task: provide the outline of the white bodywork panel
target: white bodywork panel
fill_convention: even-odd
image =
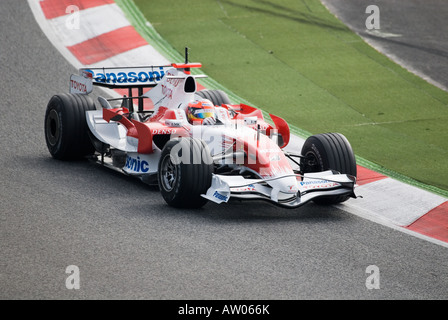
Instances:
[[[166,70],[166,76],[164,76],[159,84],[143,95],[153,100],[155,113],[162,106],[168,109],[178,109],[180,108],[185,109],[189,102],[193,101],[195,97],[194,94],[196,90],[196,82],[193,76],[183,73],[175,68],[171,68]]]
[[[92,111],[86,111],[86,117],[89,128],[96,138],[114,148],[127,152],[137,152],[138,140],[132,137],[127,137],[127,129],[121,124],[117,122],[113,121],[108,122],[103,119],[103,114],[102,110],[96,110]]]
[[[126,162],[124,168],[123,166],[123,171],[131,175],[137,175],[152,174],[157,173],[158,169],[158,163],[160,156],[161,152],[159,150],[155,150],[152,154],[142,154],[131,152],[127,154]]]

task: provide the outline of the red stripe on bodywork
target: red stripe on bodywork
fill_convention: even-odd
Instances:
[[[121,53],[146,45],[148,44],[132,26],[126,26],[103,34],[75,45],[67,47],[72,53],[82,64],[87,65],[101,61]]]
[[[138,132],[134,125],[126,116],[127,113],[129,113],[129,110],[125,108],[118,108],[114,109],[102,109],[103,111],[103,119],[108,122],[109,122],[116,116],[121,116],[121,118],[116,122],[119,122],[125,126],[127,130],[127,136],[138,138]]]
[[[381,174],[371,170],[358,165],[357,168],[357,185],[364,185],[369,183],[387,178],[388,177]]]
[[[448,201],[447,201],[433,209],[418,219],[410,225],[405,228],[431,237],[448,243]]]
[[[103,5],[110,4],[114,3],[114,0],[44,0],[40,2],[41,7],[46,19],[51,19],[66,15],[72,11],[67,12],[67,8],[70,6],[76,6],[80,10],[86,9]]]
[[[132,120],[133,123],[137,130],[138,135],[139,139],[138,146],[138,153],[147,154],[152,153],[153,151],[153,136],[149,127],[146,125],[138,121]]]

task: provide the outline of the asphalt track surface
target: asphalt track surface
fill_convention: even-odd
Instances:
[[[321,0],[338,18],[366,40],[370,44],[389,57],[412,72],[420,76],[429,82],[443,89],[448,91],[448,27],[447,23],[448,13],[448,5],[446,0],[325,0]],[[366,20],[373,12],[366,13],[366,8],[370,5],[376,5],[379,10],[379,30],[367,30],[366,25]]]
[[[69,73],[76,72],[49,42],[36,23],[26,1],[2,0],[0,26],[1,127],[0,156],[2,167],[0,190],[1,233],[0,299],[312,299],[448,299],[448,252],[446,248],[358,217],[338,209],[311,204],[294,211],[278,208],[262,202],[240,203],[225,205],[208,204],[201,210],[179,210],[168,207],[157,190],[131,178],[87,162],[62,162],[51,159],[46,148],[43,130],[44,114],[47,102],[54,93],[67,92]],[[68,275],[65,271],[70,264],[80,268],[80,290],[68,290],[64,284]],[[380,289],[366,289],[366,267],[376,265],[380,272]]]

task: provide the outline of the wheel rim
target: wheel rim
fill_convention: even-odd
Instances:
[[[319,163],[316,156],[313,152],[308,152],[305,156],[304,161],[304,165],[302,169],[304,173],[313,172],[318,172],[322,171],[322,169],[319,165]]]
[[[178,170],[177,166],[173,163],[170,154],[168,154],[162,159],[161,168],[161,182],[163,189],[169,192],[169,191],[173,190],[176,184],[178,175]]]
[[[52,109],[49,113],[46,120],[46,136],[49,143],[52,146],[56,145],[59,139],[60,133],[60,121],[59,116],[56,110]]]

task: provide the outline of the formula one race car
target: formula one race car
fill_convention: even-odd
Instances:
[[[191,74],[190,69],[201,67],[201,63],[189,63],[187,57],[185,63],[162,66],[115,68],[82,68],[79,75],[72,75],[70,81],[70,93],[54,95],[48,104],[45,116],[45,135],[48,148],[54,158],[64,160],[88,157],[104,165],[117,169],[126,174],[140,178],[145,183],[158,185],[165,201],[171,206],[186,208],[199,208],[209,201],[217,203],[227,202],[231,199],[263,199],[287,208],[296,208],[312,200],[321,204],[336,204],[355,196],[356,162],[351,146],[343,135],[336,133],[319,134],[309,137],[305,142],[300,153],[291,153],[284,150],[290,139],[289,125],[281,118],[270,114],[271,121],[266,121],[261,110],[244,104],[232,104],[226,94],[219,90],[198,90],[196,79],[204,76]],[[109,99],[99,96],[98,100],[101,107],[98,111],[90,95],[94,85],[120,90],[125,89],[127,96]],[[144,88],[151,88],[144,94]],[[118,100],[118,106],[111,106]]]

